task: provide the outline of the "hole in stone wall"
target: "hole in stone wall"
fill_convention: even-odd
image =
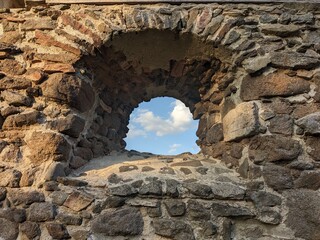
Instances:
[[[181,101],[170,97],[159,97],[153,99],[149,102],[143,102],[131,113],[129,125],[128,124],[129,131],[125,140],[127,144],[127,150],[134,150],[142,152],[150,152],[154,154],[158,154],[171,155],[186,152],[196,153],[200,150],[196,143],[197,138],[195,133],[198,127],[198,120],[193,120],[193,118],[189,108]]]

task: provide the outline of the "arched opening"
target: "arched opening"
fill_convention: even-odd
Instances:
[[[190,111],[181,101],[173,98],[165,97],[153,98],[150,102],[143,102],[131,113],[129,125],[128,124],[129,131],[126,138],[125,138],[127,150],[134,150],[142,152],[148,152],[156,154],[171,155],[178,154],[184,152],[196,153],[199,152],[199,148],[196,144],[197,137],[196,132],[199,120],[194,120]]]

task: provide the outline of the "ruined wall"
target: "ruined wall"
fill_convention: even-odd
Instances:
[[[251,239],[319,239],[319,204],[320,88],[319,53],[320,49],[319,26],[320,13],[319,4],[291,4],[254,5],[244,4],[153,5],[111,6],[59,5],[48,7],[35,7],[29,10],[0,10],[0,66],[1,116],[0,149],[1,166],[0,179],[2,208],[0,214],[0,228],[10,226],[13,234],[0,236],[6,239],[15,239],[20,230],[20,237],[26,237],[26,229],[34,229],[34,236],[61,233],[57,238],[66,238],[72,230],[72,225],[80,225],[89,235],[93,232],[106,236],[123,235],[142,235],[147,239],[156,239],[149,236],[162,236],[177,239],[242,239],[250,239],[249,235],[244,237],[241,228],[245,229],[257,222],[260,230],[254,230]],[[171,96],[181,100],[189,107],[195,119],[200,119],[197,137],[203,155],[215,159],[231,169],[237,180],[227,184],[225,180],[217,179],[222,188],[222,196],[213,192],[217,186],[205,178],[196,184],[184,185],[183,179],[175,179],[176,196],[169,195],[167,177],[158,181],[147,178],[138,184],[129,185],[120,181],[120,193],[109,191],[109,185],[102,187],[108,191],[101,195],[95,186],[82,186],[82,182],[70,183],[63,178],[75,169],[90,163],[91,159],[125,149],[125,139],[130,114],[139,103],[160,96]],[[121,209],[109,214],[120,221],[132,215],[137,218],[139,230],[111,232],[95,228],[90,220],[98,218],[101,211],[112,211],[108,207],[119,207],[137,195],[160,199],[150,207],[152,200],[142,201],[127,210]],[[170,220],[170,215],[141,216],[145,208],[163,206],[163,200],[168,198],[183,199],[184,205],[187,199],[198,199],[205,217],[192,217],[192,203],[186,205],[188,214],[179,215],[179,220]],[[207,236],[197,232],[206,218],[216,222],[218,229]],[[99,211],[94,210],[101,199],[109,198],[123,201],[120,205],[103,204]],[[159,225],[147,235],[141,226],[149,226],[153,217]],[[74,216],[64,220],[56,215],[70,210]],[[50,191],[64,198],[54,203]],[[237,204],[252,204],[238,209],[229,202]],[[43,211],[48,215],[39,217],[32,214]],[[215,209],[212,199],[222,200]],[[84,204],[75,209],[72,204]],[[169,228],[164,234],[161,229]],[[217,212],[221,207],[225,212]]]

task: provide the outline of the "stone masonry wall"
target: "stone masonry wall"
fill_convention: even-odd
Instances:
[[[70,5],[40,6],[29,9],[0,9],[0,162],[0,198],[2,206],[0,217],[0,238],[9,239],[20,237],[37,238],[46,222],[46,230],[55,239],[69,238],[68,225],[81,225],[105,236],[126,235],[139,237],[141,225],[151,225],[145,218],[141,219],[139,205],[106,213],[121,221],[128,216],[137,219],[130,232],[102,230],[97,223],[90,228],[90,218],[101,213],[90,209],[100,202],[92,189],[89,197],[84,193],[86,188],[76,181],[75,185],[57,194],[66,197],[58,203],[54,202],[47,191],[59,190],[55,186],[69,180],[66,176],[76,169],[89,164],[91,159],[125,150],[125,140],[130,114],[139,103],[161,96],[170,96],[182,100],[190,109],[195,119],[200,119],[197,142],[203,155],[217,160],[229,168],[239,181],[234,187],[245,185],[241,200],[254,202],[257,212],[231,206],[228,201],[239,200],[232,190],[231,197],[218,197],[211,192],[218,187],[209,183],[183,188],[187,195],[167,196],[165,192],[169,189],[167,179],[161,180],[165,198],[201,199],[209,201],[206,206],[219,217],[218,235],[197,235],[193,224],[168,219],[161,215],[154,228],[156,235],[176,239],[220,239],[242,239],[235,232],[244,222],[257,221],[265,223],[262,228],[289,228],[292,234],[287,239],[319,239],[320,147],[320,29],[320,4],[291,4],[242,4],[122,5],[104,6]],[[121,185],[122,197],[141,195],[157,195],[150,190],[141,190],[139,185]],[[271,235],[257,229],[250,239],[286,239],[286,235],[275,232]],[[74,215],[65,221],[57,217],[57,209],[71,208]],[[143,183],[159,190],[159,186],[150,179]],[[216,207],[210,205],[213,199],[222,199]],[[3,229],[9,225],[13,232],[9,234]],[[27,234],[24,229],[35,229],[33,234]],[[83,207],[74,209],[75,202]],[[223,191],[228,192],[228,186],[222,186]],[[206,215],[198,218],[215,219]],[[46,216],[32,216],[40,212]],[[101,214],[101,222],[108,222]],[[143,202],[145,208],[152,203]],[[178,178],[178,185],[185,181]],[[67,198],[73,199],[66,205]],[[57,237],[54,232],[62,233]]]

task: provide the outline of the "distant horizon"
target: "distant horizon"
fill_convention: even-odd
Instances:
[[[130,116],[130,121],[128,126],[129,131],[125,140],[127,144],[126,150],[133,150],[141,152],[147,152],[162,155],[175,155],[185,152],[189,152],[194,154],[199,152],[200,148],[196,144],[197,137],[196,133],[198,126],[198,120],[193,120],[189,108],[185,106],[182,102],[174,98],[168,97],[160,97],[152,99],[150,102],[142,102],[133,112]]]

